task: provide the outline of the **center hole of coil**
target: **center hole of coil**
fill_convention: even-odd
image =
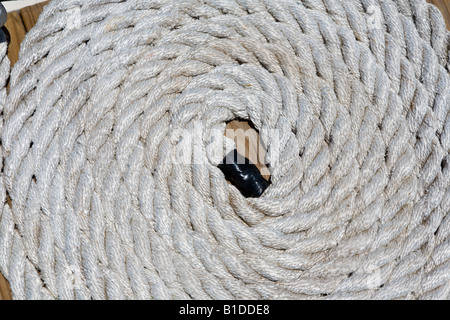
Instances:
[[[260,141],[258,132],[251,122],[242,120],[234,120],[226,124],[225,137],[235,140],[236,149],[228,153],[223,160],[218,166],[224,174],[227,181],[232,184],[246,197],[257,197],[261,196],[270,184],[270,172],[264,160],[266,152]]]

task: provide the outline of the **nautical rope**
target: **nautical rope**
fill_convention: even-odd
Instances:
[[[0,271],[9,280],[14,299],[445,299],[450,297],[450,83],[449,33],[439,9],[421,0],[304,0],[300,1],[250,0],[57,0],[46,6],[35,27],[29,31],[21,46],[19,59],[9,74],[5,43],[0,43],[1,151]],[[187,132],[225,129],[225,124],[232,119],[249,119],[259,131],[271,170],[271,184],[259,198],[245,198],[224,178],[210,149],[209,139],[195,139],[193,152],[178,154]],[[4,91],[9,77],[9,92]]]

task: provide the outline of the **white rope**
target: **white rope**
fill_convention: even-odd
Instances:
[[[279,1],[269,0],[130,0],[58,0],[46,6],[37,23],[22,42],[19,60],[11,71],[9,94],[2,90],[2,153],[3,161],[0,224],[0,270],[10,282],[14,299],[357,299],[445,299],[450,297],[450,82],[449,35],[438,9],[422,0]],[[178,155],[183,138],[197,126],[206,131],[225,128],[225,122],[238,118],[251,120],[260,133],[271,165],[271,184],[260,198],[244,198],[224,177],[209,152],[207,139],[194,141],[194,152]],[[2,88],[9,73],[6,58],[1,59]]]

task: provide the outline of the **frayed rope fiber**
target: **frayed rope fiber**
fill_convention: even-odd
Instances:
[[[10,72],[6,41],[0,44],[1,159],[0,194],[0,271],[9,280],[14,299],[446,299],[450,298],[450,86],[449,33],[438,9],[422,0],[305,0],[301,1],[249,0],[130,0],[55,0],[46,6],[37,23],[22,42],[19,59]],[[177,163],[176,147],[183,137],[180,130],[190,130],[199,122],[204,129],[223,128],[230,119],[249,119],[259,132],[271,166],[271,184],[259,198],[246,198],[228,181],[208,153],[208,140],[196,140],[197,152],[207,160],[203,163]]]

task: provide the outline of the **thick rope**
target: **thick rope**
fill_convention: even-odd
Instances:
[[[0,270],[10,282],[14,299],[376,299],[445,299],[450,297],[450,82],[449,35],[438,9],[422,0],[279,1],[269,0],[131,0],[58,0],[46,6],[37,23],[22,44],[19,60],[11,71],[9,95],[2,89],[2,173],[0,231]],[[207,139],[194,141],[198,151],[182,155],[189,160],[199,155],[207,161],[179,163],[177,151],[185,133],[200,127],[203,131],[225,127],[225,122],[238,118],[249,119],[259,131],[271,165],[271,185],[260,198],[244,198],[224,177],[209,154]],[[9,66],[4,57],[5,47],[2,43],[1,83],[4,88]]]

